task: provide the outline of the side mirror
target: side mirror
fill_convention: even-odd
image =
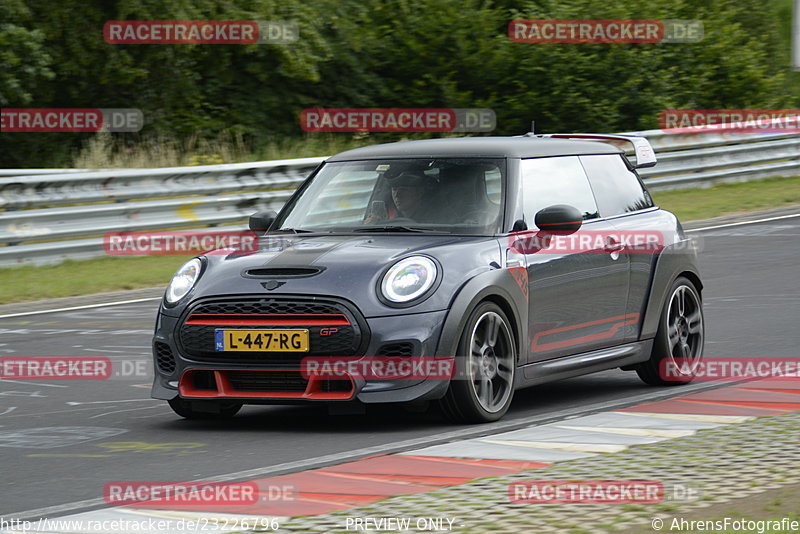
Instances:
[[[574,207],[562,204],[547,207],[539,211],[535,216],[535,223],[538,228],[545,231],[564,231],[573,232],[578,230],[582,224],[582,216],[579,210]]]
[[[277,213],[273,210],[258,212],[250,216],[249,221],[249,229],[254,232],[263,233],[267,231],[277,217]]]

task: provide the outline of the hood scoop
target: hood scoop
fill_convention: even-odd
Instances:
[[[301,267],[272,267],[250,268],[243,271],[242,276],[249,278],[298,278],[315,276],[324,270],[324,267],[319,267],[305,266]]]

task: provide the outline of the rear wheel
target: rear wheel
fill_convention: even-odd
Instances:
[[[189,400],[176,397],[168,402],[174,412],[184,418],[201,420],[226,419],[235,416],[244,404],[232,401],[200,400]]]
[[[636,366],[637,375],[647,384],[659,386],[666,386],[686,384],[693,380],[698,366],[702,358],[704,343],[704,321],[701,298],[694,284],[688,278],[678,277],[671,287],[668,299],[663,308],[650,359]],[[669,367],[679,374],[669,380],[665,380],[660,372],[667,363],[675,364]]]
[[[476,307],[470,315],[463,332],[458,346],[456,361],[456,373],[445,396],[440,402],[444,414],[450,419],[456,422],[480,423],[498,420],[507,412],[513,396],[516,361],[516,345],[510,324],[505,314],[499,306],[490,302],[483,302]]]

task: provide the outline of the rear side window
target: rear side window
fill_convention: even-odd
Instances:
[[[564,204],[573,206],[581,212],[584,220],[599,217],[598,209],[590,186],[583,168],[577,156],[564,156],[547,158],[525,159],[521,161],[521,168],[523,195],[523,209],[526,222],[532,228],[536,213],[542,209],[557,204]]]
[[[628,169],[622,159],[622,155],[615,154],[611,155],[592,155],[580,156],[580,160],[584,167],[596,199],[601,216],[606,217],[613,216],[648,208],[654,205],[650,196],[635,173]]]

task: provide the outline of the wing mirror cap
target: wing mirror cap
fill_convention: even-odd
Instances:
[[[269,230],[269,229],[277,217],[277,213],[273,210],[267,210],[258,212],[250,216],[249,221],[249,229],[254,232],[263,233]]]
[[[578,230],[582,225],[583,220],[582,215],[578,209],[569,205],[560,204],[550,206],[543,209],[536,213],[534,220],[535,224],[540,230],[547,231],[563,231],[574,232]]]

